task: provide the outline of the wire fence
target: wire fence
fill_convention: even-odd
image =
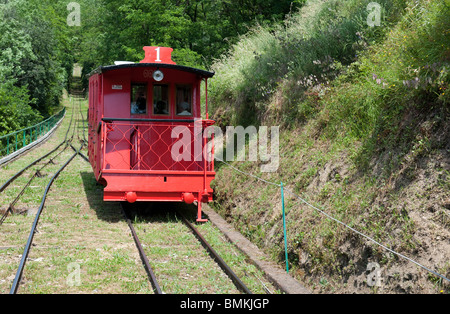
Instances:
[[[9,155],[19,150],[36,141],[47,134],[51,130],[52,130],[57,123],[64,117],[66,109],[64,107],[60,112],[41,122],[33,126],[8,134],[0,137],[0,157],[4,157]]]
[[[387,251],[416,265],[440,278],[449,282],[450,282],[450,279],[439,273],[406,256],[391,249],[377,241],[371,237],[355,229],[333,217],[327,213],[323,210],[311,204],[297,194],[292,191],[288,189],[284,188],[284,191],[290,194],[299,200],[306,205],[318,212],[322,215],[342,225],[350,230],[355,233],[365,238]],[[243,171],[235,167],[229,163],[224,161],[220,159],[216,159],[216,160],[225,164],[234,170],[240,173],[245,176],[252,177],[264,183],[283,188],[282,183],[277,183],[269,181],[249,173]]]

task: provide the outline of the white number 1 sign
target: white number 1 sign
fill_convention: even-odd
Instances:
[[[156,62],[161,62],[160,55],[160,49],[162,48],[159,47],[155,49],[157,53],[157,57],[155,61]]]
[[[176,63],[172,61],[171,56],[173,50],[172,48],[164,47],[159,47],[154,46],[150,47],[145,47],[143,48],[145,52],[145,58],[139,63],[155,63],[172,64],[176,64]]]

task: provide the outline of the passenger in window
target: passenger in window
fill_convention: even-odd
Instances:
[[[132,102],[131,109],[131,114],[139,114],[138,107],[136,102],[134,102],[133,104]]]
[[[183,116],[191,116],[192,114],[191,110],[191,106],[188,101],[187,96],[183,102],[179,104],[179,110],[178,108],[179,113],[176,115]]]
[[[159,115],[168,115],[169,113],[167,109],[167,105],[166,102],[162,101],[158,101],[156,105],[155,112],[154,114]]]
[[[144,93],[140,93],[138,99],[137,98],[136,104],[138,108],[139,113],[146,113],[146,99],[144,95]]]
[[[131,104],[131,114],[146,114],[147,112],[147,102],[145,92],[145,88],[143,87],[138,86],[132,88],[135,92],[135,99]]]

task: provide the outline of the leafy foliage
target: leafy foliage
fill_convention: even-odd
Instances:
[[[378,1],[384,9],[381,25],[375,30],[368,25],[367,20],[369,0],[361,1],[332,1],[309,1],[307,6],[298,12],[289,16],[283,25],[271,28],[259,27],[244,35],[237,44],[233,45],[232,49],[214,63],[213,68],[218,74],[212,83],[212,101],[219,109],[227,108],[235,123],[255,123],[271,109],[275,115],[282,115],[284,120],[294,122],[303,117],[305,111],[312,112],[310,104],[296,104],[310,94],[317,97],[320,91],[320,84],[327,84],[339,75],[343,68],[357,61],[359,56],[369,45],[383,40],[387,28],[398,20],[398,12],[405,6],[404,1]],[[290,101],[280,101],[287,106],[281,108],[268,108],[264,105],[275,97],[277,92]],[[242,121],[241,117],[246,117],[246,121]],[[248,119],[250,113],[252,119]]]
[[[213,67],[217,74],[212,82],[211,101],[219,123],[250,124],[266,123],[279,124],[293,128],[308,123],[320,135],[337,142],[362,143],[352,154],[356,165],[364,170],[378,153],[385,151],[400,151],[401,156],[413,151],[416,155],[432,148],[446,146],[445,141],[438,139],[433,143],[425,128],[418,130],[416,125],[425,121],[428,114],[436,118],[429,124],[436,128],[443,124],[449,111],[449,54],[448,35],[450,24],[450,7],[444,2],[399,0],[395,1],[379,1],[382,8],[381,26],[371,27],[367,22],[369,1],[310,1],[300,12],[289,17],[284,27],[277,27],[275,31],[262,27],[258,27],[244,36],[232,48],[228,54],[217,60]]]
[[[56,15],[50,4],[50,0],[40,1],[11,0],[0,5],[0,76],[2,83],[0,87],[0,135],[37,123],[44,116],[50,116],[59,104],[59,100],[66,85],[67,78],[71,70],[73,61],[69,55],[70,45],[64,33],[66,27],[61,18]]]
[[[87,75],[92,69],[101,65],[107,65],[119,60],[140,61],[144,55],[142,47],[150,45],[169,46],[175,49],[173,57],[178,64],[200,68],[208,68],[213,60],[221,55],[236,40],[238,35],[247,32],[248,28],[257,23],[268,25],[282,21],[285,15],[303,5],[304,0],[291,1],[283,0],[241,0],[237,1],[221,0],[208,1],[198,0],[119,0],[79,0],[81,25],[73,27],[67,23],[70,11],[67,1],[37,0],[12,0],[0,3],[0,76],[3,82],[0,103],[4,107],[0,113],[3,118],[0,133],[11,131],[18,127],[25,127],[41,116],[49,116],[58,105],[63,89],[69,87],[73,66],[76,61],[83,66],[84,83],[86,88]],[[13,106],[27,109],[15,112]],[[5,117],[12,109],[16,114]]]
[[[282,21],[285,15],[303,5],[304,0],[293,1],[281,0],[241,0],[237,1],[221,0],[210,1],[196,0],[159,0],[145,1],[123,0],[97,0],[93,1],[81,0],[83,22],[78,34],[82,43],[78,52],[79,61],[86,67],[95,67],[101,65],[110,64],[114,61],[121,60],[138,61],[143,59],[142,47],[151,45],[168,46],[174,48],[174,59],[180,64],[208,68],[214,59],[218,57],[228,49],[230,45],[236,41],[239,35],[247,32],[250,27],[258,23],[268,25]]]

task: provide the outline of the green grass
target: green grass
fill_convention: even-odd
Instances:
[[[217,74],[212,84],[212,100],[218,123],[281,125],[280,144],[281,163],[277,173],[261,174],[257,164],[234,164],[239,168],[273,182],[282,182],[314,205],[338,219],[388,246],[415,257],[432,235],[418,236],[417,231],[432,228],[447,232],[444,212],[449,193],[448,185],[444,183],[448,148],[450,48],[448,38],[450,27],[450,6],[443,1],[405,1],[378,2],[384,7],[381,27],[373,28],[364,25],[368,1],[310,1],[301,11],[287,19],[285,27],[272,31],[258,28],[246,35],[215,67]],[[352,291],[342,278],[354,276],[366,251],[385,266],[395,263],[396,259],[293,198],[287,197],[289,259],[295,273],[320,291]],[[226,167],[220,167],[215,184],[218,201],[216,208],[223,215],[235,217],[235,225],[254,242],[269,252],[281,265],[284,261],[279,192],[275,189],[238,173]],[[417,217],[427,216],[430,205],[439,208],[433,221],[439,221],[437,225],[425,223]]]
[[[307,101],[304,92],[311,87],[316,87],[309,94],[312,99],[326,91],[325,86],[340,73],[343,67],[356,61],[358,54],[366,48],[369,43],[382,41],[388,27],[397,21],[398,13],[405,5],[405,1],[377,1],[385,8],[381,27],[371,29],[366,22],[368,1],[313,1],[309,2],[299,13],[293,14],[285,21],[285,25],[275,30],[270,30],[259,27],[244,35],[228,54],[214,63],[213,69],[218,75],[211,81],[211,100],[213,108],[221,113],[221,119],[244,125],[261,122],[261,117],[267,118],[267,113],[277,116],[280,122],[291,124],[300,119],[304,119],[318,111],[315,104]]]

